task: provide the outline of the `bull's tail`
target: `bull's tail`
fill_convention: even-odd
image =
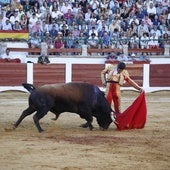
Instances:
[[[35,89],[35,87],[31,84],[26,83],[22,83],[23,87],[29,91],[31,94]]]

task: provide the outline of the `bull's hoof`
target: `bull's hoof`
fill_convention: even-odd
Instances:
[[[15,130],[17,127],[17,125],[15,124],[12,125],[13,130]]]
[[[45,131],[42,129],[37,130],[40,132],[38,133],[41,133]]]
[[[88,128],[89,127],[88,123],[84,123],[86,124],[81,124],[80,127],[84,128]]]
[[[99,127],[100,130],[104,131],[104,128],[103,127]]]
[[[94,128],[92,125],[89,125],[89,129],[92,131]]]

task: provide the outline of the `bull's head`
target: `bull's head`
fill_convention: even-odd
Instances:
[[[112,122],[116,123],[115,122],[114,112],[112,110],[112,112],[108,114],[104,114],[103,116],[97,118],[97,121],[101,130],[107,130]]]

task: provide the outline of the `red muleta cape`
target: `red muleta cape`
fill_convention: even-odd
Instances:
[[[116,120],[118,124],[117,123],[117,128],[118,130],[135,129],[139,129],[144,128],[146,121],[147,112],[145,96],[145,92],[142,92],[136,99],[132,104],[132,105],[127,108],[124,112],[118,115],[117,116]]]

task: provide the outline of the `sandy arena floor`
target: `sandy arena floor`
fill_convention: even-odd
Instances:
[[[146,125],[144,129],[138,130],[117,131],[115,125],[111,124],[110,128],[106,131],[99,131],[95,118],[93,124],[95,127],[95,131],[90,131],[79,127],[80,124],[84,123],[84,120],[80,119],[78,115],[69,113],[63,113],[56,122],[51,120],[54,116],[51,112],[39,122],[46,131],[40,134],[35,127],[32,119],[32,115],[26,118],[15,131],[11,130],[13,124],[18,118],[22,112],[27,106],[28,93],[16,92],[6,92],[0,93],[0,170],[169,170],[170,168],[170,92],[165,91],[163,92],[159,92],[146,94],[147,106],[148,112]],[[122,94],[122,110],[128,107],[134,100],[139,93],[123,91]]]

